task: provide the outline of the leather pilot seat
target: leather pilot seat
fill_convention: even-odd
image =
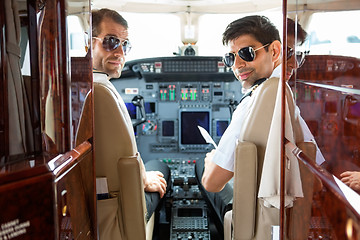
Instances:
[[[256,225],[265,225],[274,224],[278,225],[279,214],[276,209],[268,209],[268,214],[274,218],[268,218],[261,214],[264,210],[261,200],[257,199],[257,192],[258,188],[257,184],[258,170],[258,149],[254,143],[245,141],[238,141],[235,154],[236,161],[235,164],[233,209],[226,213],[224,219],[224,240],[237,239],[245,240],[262,239],[256,236],[270,233],[264,229],[257,228]],[[307,239],[310,227],[312,199],[313,193],[321,189],[321,185],[320,181],[316,181],[313,175],[307,167],[299,161],[304,197],[296,200],[293,206],[286,211],[286,224],[287,234],[284,239]],[[316,151],[316,147],[314,143],[310,142],[302,142],[297,144],[300,149],[311,159],[315,161]]]
[[[97,201],[97,207],[99,234],[101,240],[135,239],[133,240],[152,239],[152,235],[154,222],[154,214],[147,223],[145,219],[146,213],[146,207],[144,194],[144,190],[140,165],[141,160],[137,148],[132,124],[125,104],[120,96],[108,79],[107,75],[100,73],[94,73],[94,119],[95,133],[94,138],[96,170],[96,178],[105,177],[107,181],[110,198]]]
[[[260,185],[264,184],[265,193],[269,187],[278,186],[277,184],[272,184],[267,181],[263,182],[264,174],[271,177],[267,180],[277,179],[273,182],[279,182],[280,174],[281,120],[280,122],[281,114],[276,111],[281,111],[281,105],[278,101],[281,93],[279,85],[279,80],[275,78],[270,78],[256,89],[250,112],[246,120],[244,120],[243,129],[238,141],[235,156],[234,176],[233,209],[225,214],[224,221],[224,239],[258,240],[271,239],[272,233],[272,226],[279,226],[280,222],[280,209],[269,204],[263,199],[269,199],[266,197],[258,197],[263,193]],[[300,204],[296,204],[298,196],[293,203],[294,207],[288,206],[287,211],[288,220],[286,223],[292,237],[299,234],[298,231],[303,231],[306,236],[305,226],[308,230],[310,218],[311,204],[313,189],[312,184],[303,184],[301,190],[306,199]],[[289,116],[285,122],[290,123],[286,126],[291,126],[292,141],[299,143],[303,141],[302,132],[294,113],[294,105],[291,91],[287,86],[286,91],[286,112]],[[298,164],[295,156],[290,166],[296,169],[295,174],[298,178],[300,182],[308,178],[309,174],[304,167]],[[295,219],[291,220],[294,216],[293,212],[299,213],[299,211],[303,211],[308,219],[299,220]],[[313,143],[305,147],[308,151],[313,159],[315,159],[315,148]],[[295,224],[299,224],[300,220],[304,223],[303,228],[296,228]],[[305,238],[292,238],[286,235],[286,239],[307,239]],[[279,192],[279,189],[275,189],[271,192]],[[276,198],[276,203],[279,203],[279,198]],[[290,131],[286,131],[285,138],[287,135]],[[267,167],[271,165],[272,168]]]

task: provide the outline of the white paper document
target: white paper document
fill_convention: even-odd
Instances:
[[[199,126],[198,127],[199,129],[201,134],[205,140],[207,144],[208,143],[212,144],[216,149],[217,147],[217,145],[216,144],[210,135],[203,127]]]

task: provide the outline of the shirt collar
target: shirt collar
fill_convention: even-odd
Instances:
[[[281,64],[277,66],[273,71],[270,77],[268,78],[272,78],[275,77],[280,78],[281,72],[281,67],[282,65]]]

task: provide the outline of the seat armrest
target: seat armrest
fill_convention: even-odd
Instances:
[[[132,240],[146,240],[146,235],[145,231],[146,227],[145,214],[146,209],[144,209],[145,203],[143,182],[141,177],[140,160],[136,155],[132,157],[126,157],[120,158],[117,165],[118,169],[120,186],[119,191],[119,206],[121,206],[121,221],[123,225],[124,229],[124,233],[125,239]]]
[[[231,240],[232,238],[232,210],[228,211],[227,211],[224,216],[224,240]]]
[[[256,210],[257,194],[257,171],[258,166],[257,159],[257,149],[255,144],[251,142],[238,141],[235,156],[234,188],[233,215],[234,230],[234,239],[252,239],[255,231]]]

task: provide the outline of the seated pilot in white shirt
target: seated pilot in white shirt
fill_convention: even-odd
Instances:
[[[210,202],[211,207],[222,221],[226,205],[232,201],[232,188],[228,183],[234,175],[234,155],[236,146],[236,142],[245,130],[242,127],[254,107],[254,99],[261,88],[262,94],[267,94],[269,107],[274,108],[281,67],[281,46],[279,33],[275,26],[265,17],[259,16],[249,16],[230,23],[223,34],[223,44],[228,45],[230,49],[230,53],[225,54],[224,61],[227,66],[231,67],[235,75],[242,85],[247,91],[241,100],[233,115],[231,122],[221,139],[217,149],[207,154],[204,162],[200,161],[197,162],[196,171],[198,179],[202,181],[203,187],[200,187],[204,195]],[[287,91],[290,104],[294,108],[292,113],[297,120],[294,129],[295,141],[304,141],[301,131],[299,115],[296,115],[295,105],[291,99],[292,95],[290,88],[287,85]],[[294,68],[300,66],[298,65],[290,70],[291,74]]]

